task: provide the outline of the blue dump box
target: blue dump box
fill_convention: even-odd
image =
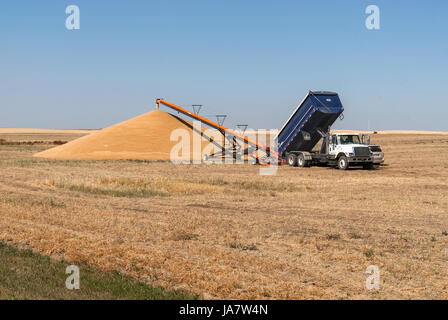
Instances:
[[[286,122],[279,132],[276,138],[277,146],[277,151],[283,158],[286,152],[293,151],[311,151],[322,137],[321,133],[327,132],[329,128],[342,113],[344,109],[337,93],[320,91],[316,92],[309,91],[308,93]]]

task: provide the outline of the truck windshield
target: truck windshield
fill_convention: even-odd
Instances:
[[[354,135],[341,135],[340,138],[341,144],[361,144],[359,137],[360,136]]]

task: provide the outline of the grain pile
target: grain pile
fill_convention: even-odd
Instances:
[[[202,149],[211,142],[202,137],[192,129],[192,124],[180,118],[160,110],[155,110],[80,138],[63,145],[35,154],[34,157],[61,159],[126,159],[149,160],[170,160],[170,153],[172,149],[180,140],[176,141],[170,141],[170,137],[172,132],[177,129],[183,129],[187,130],[190,136],[190,159],[193,159],[194,150],[193,145],[194,134],[197,137]]]

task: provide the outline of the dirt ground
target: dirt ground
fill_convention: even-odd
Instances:
[[[258,166],[245,165],[175,165],[169,162],[113,160],[53,160],[32,158],[33,154],[53,146],[0,145],[0,240],[73,262],[81,261],[102,270],[116,270],[149,283],[200,295],[204,298],[317,299],[419,299],[448,298],[448,135],[431,134],[381,134],[372,136],[372,142],[382,145],[388,165],[376,170],[357,169],[345,171],[322,167],[302,168],[280,167],[274,176],[260,176]],[[47,134],[26,132],[22,135],[31,140],[67,140],[78,137],[80,133],[63,133]],[[366,268],[371,265],[379,266],[380,274],[380,290],[366,290]],[[0,134],[0,138],[11,140],[14,133]]]

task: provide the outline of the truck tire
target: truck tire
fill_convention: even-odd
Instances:
[[[346,156],[340,156],[338,159],[337,163],[337,167],[341,170],[346,170],[348,167],[348,160]]]
[[[288,154],[287,158],[287,162],[289,166],[297,166],[297,157],[293,154]]]
[[[299,154],[297,158],[297,165],[300,167],[306,167],[308,166],[308,162],[306,161],[304,156],[303,154]]]

